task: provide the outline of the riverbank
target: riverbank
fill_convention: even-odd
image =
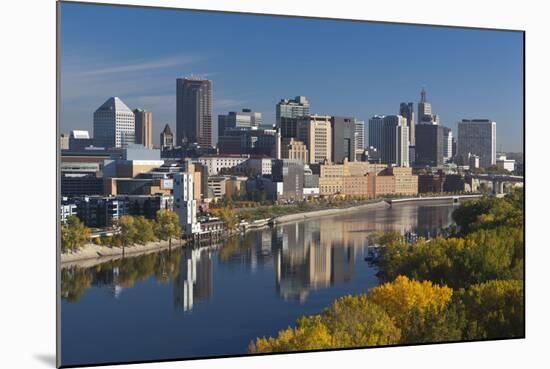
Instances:
[[[383,208],[389,207],[389,204],[384,200],[380,200],[380,201],[364,204],[342,208],[336,208],[319,210],[292,214],[284,215],[277,217],[272,220],[272,224],[275,225],[291,222],[328,216],[339,215],[370,209]]]
[[[169,241],[157,241],[155,242],[150,242],[144,245],[137,244],[123,248],[121,247],[111,247],[89,243],[85,245],[79,250],[74,252],[62,253],[61,256],[61,267],[63,268],[71,266],[75,264],[81,265],[88,261],[94,262],[91,266],[96,265],[98,260],[102,262],[113,260],[124,257],[141,255],[164,250],[170,247]],[[183,240],[172,239],[172,247],[178,247],[186,242]]]
[[[101,263],[125,257],[137,256],[150,253],[161,251],[169,248],[169,241],[157,241],[155,242],[150,242],[145,245],[138,244],[126,247],[124,250],[120,247],[112,247],[97,245],[90,243],[85,245],[79,250],[75,252],[63,253],[61,256],[61,267],[64,268],[73,266],[88,267],[94,266]],[[322,217],[347,214],[372,209],[376,209],[387,208],[391,206],[386,199],[380,199],[379,201],[339,208],[332,208],[282,215],[272,219],[269,224],[274,226],[286,223],[300,221]],[[420,197],[395,199],[391,202],[397,203],[421,201],[433,201],[450,200],[455,197],[464,198],[477,197],[480,195],[461,195],[463,196],[431,197]],[[172,239],[172,247],[177,247],[187,244],[185,240]],[[229,236],[236,234],[240,232],[232,232]],[[248,231],[259,228],[252,228],[245,230]]]

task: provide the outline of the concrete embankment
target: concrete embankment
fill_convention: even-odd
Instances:
[[[326,209],[315,211],[300,213],[285,215],[277,217],[273,219],[273,224],[276,225],[291,222],[298,221],[315,218],[327,216],[340,215],[364,210],[368,209],[385,208],[390,206],[383,199],[377,202],[343,208]]]
[[[79,250],[75,252],[61,253],[61,268],[69,267],[73,265],[84,266],[88,265],[89,266],[97,265],[98,261],[104,262],[117,259],[123,256],[135,256],[164,250],[169,248],[169,241],[160,241],[156,242],[151,242],[144,245],[134,245],[123,248],[121,247],[111,247],[92,244],[86,244]],[[181,241],[173,239],[172,242],[172,247],[179,247]]]
[[[465,200],[479,198],[484,195],[478,194],[474,194],[472,195],[458,195],[440,196],[436,196],[416,197],[404,198],[388,199],[389,203],[395,204],[408,202],[431,201],[454,201],[455,199],[460,200]]]

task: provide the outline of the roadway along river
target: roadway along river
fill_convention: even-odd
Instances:
[[[294,323],[299,316],[319,312],[336,298],[348,294],[363,293],[377,284],[376,269],[364,261],[367,234],[373,231],[413,231],[421,235],[433,235],[452,222],[451,214],[456,205],[445,202],[399,204],[389,208],[373,209],[345,215],[314,219],[251,232],[242,238],[215,247],[196,249],[177,249],[101,264],[92,268],[68,268],[62,270],[61,334],[62,365],[78,365],[149,360],[158,360],[244,354],[250,341],[257,336],[272,335]]]

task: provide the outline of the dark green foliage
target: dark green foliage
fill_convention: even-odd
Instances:
[[[480,284],[473,285],[466,289],[461,289],[455,296],[455,306],[465,314],[464,339],[486,339],[522,337],[525,335],[523,280],[493,280]]]

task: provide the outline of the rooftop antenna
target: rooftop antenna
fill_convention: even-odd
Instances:
[[[421,92],[421,102],[424,103],[426,102],[426,92],[424,87],[423,85]]]

